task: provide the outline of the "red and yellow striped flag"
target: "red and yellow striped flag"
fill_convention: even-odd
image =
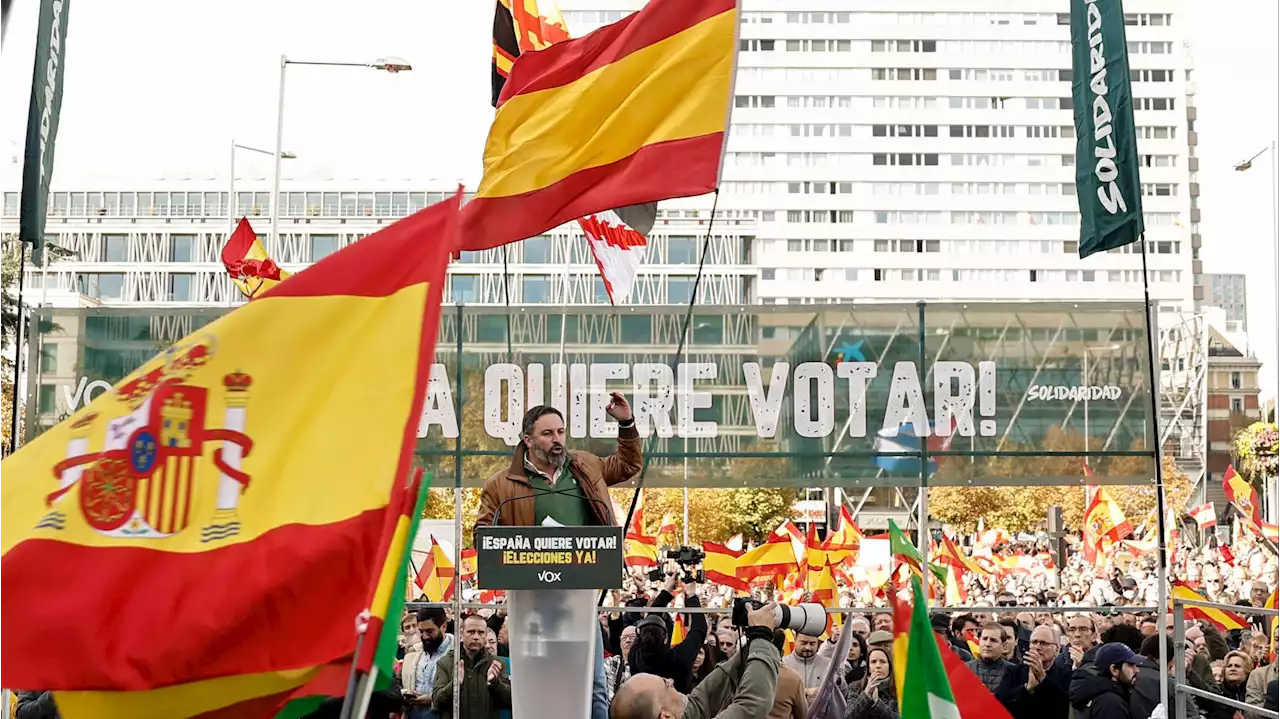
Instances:
[[[1256,528],[1260,528],[1263,522],[1258,494],[1255,488],[1247,481],[1236,473],[1233,466],[1229,465],[1224,476],[1223,484],[1225,493],[1229,501],[1237,508],[1247,521]]]
[[[1203,619],[1211,622],[1224,632],[1234,629],[1244,629],[1247,625],[1247,620],[1237,613],[1210,607],[1203,607],[1191,605],[1184,605],[1184,617],[1191,619]],[[1206,600],[1206,596],[1181,581],[1175,581],[1172,592],[1175,598]]]
[[[639,493],[635,501],[635,507],[624,537],[624,566],[652,567],[658,565],[658,558],[657,537],[645,534],[644,523],[643,490],[637,490]],[[621,513],[624,518],[626,513]]]
[[[437,542],[432,535],[430,550],[414,581],[428,602],[450,602],[456,590],[456,569],[448,553]]]
[[[283,699],[355,649],[354,618],[370,605],[398,511],[394,504],[409,470],[433,355],[443,277],[456,232],[457,197],[417,213],[342,250],[183,339],[80,411],[4,460],[0,504],[0,567],[5,581],[0,611],[12,618],[0,630],[5,658],[0,685],[52,689],[62,716],[192,716],[227,710],[241,717],[271,715]],[[91,596],[101,612],[85,612],[85,596]]]
[[[477,571],[477,550],[473,548],[468,549],[462,549],[460,554],[461,568],[459,575],[460,580],[466,582],[474,582]]]
[[[463,249],[481,250],[528,238],[575,219],[614,208],[707,193],[718,187],[733,83],[738,12],[735,0],[652,0],[638,12],[579,39],[567,40],[523,56],[510,68],[484,151],[484,174],[474,199],[465,206]]]
[[[748,591],[748,583],[744,580],[737,577],[737,571],[739,559],[744,552],[740,550],[735,551],[724,545],[712,542],[703,542],[702,546],[705,556],[703,563],[703,569],[707,580],[713,583],[731,587],[742,592]]]
[[[746,552],[737,560],[737,578],[747,581],[759,578],[765,579],[789,576],[799,570],[790,538],[785,535],[772,534],[765,543]]]
[[[292,275],[288,272],[283,270],[269,257],[265,247],[252,228],[247,218],[242,218],[221,252],[221,259],[231,279],[245,296],[252,299],[266,292]]]

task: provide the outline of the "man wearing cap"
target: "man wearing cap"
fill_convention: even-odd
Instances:
[[[1097,648],[1094,658],[1097,673],[1078,671],[1073,675],[1070,691],[1070,701],[1076,712],[1077,719],[1133,719],[1130,707],[1130,696],[1139,672],[1138,667],[1144,659],[1123,643],[1111,642]]]

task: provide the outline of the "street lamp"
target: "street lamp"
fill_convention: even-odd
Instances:
[[[1253,161],[1262,156],[1263,152],[1272,152],[1266,158],[1271,161],[1271,250],[1275,273],[1272,289],[1275,301],[1275,316],[1271,323],[1273,325],[1280,321],[1280,217],[1276,211],[1276,144],[1273,140],[1271,144],[1254,153],[1250,159],[1235,163],[1235,171],[1241,173],[1253,168]],[[1280,329],[1276,330],[1276,407],[1280,407]],[[1280,418],[1280,411],[1276,411],[1276,416]]]
[[[1275,405],[1277,417],[1280,421],[1280,208],[1277,203],[1276,141],[1272,141],[1269,145],[1260,150],[1249,159],[1236,164],[1234,168],[1238,173],[1252,169],[1253,161],[1268,151],[1271,189],[1270,196],[1270,206],[1272,225],[1273,271],[1273,297],[1275,314],[1272,323],[1276,332],[1276,354],[1274,359],[1277,384]],[[1280,515],[1280,479],[1272,483],[1273,488],[1271,500],[1274,512]]]
[[[282,148],[284,119],[286,70],[291,65],[319,66],[324,67],[353,67],[371,69],[396,74],[413,70],[412,66],[404,59],[391,55],[368,62],[338,62],[289,60],[286,55],[281,55],[278,95],[277,124],[273,186],[271,201],[271,235],[274,241],[278,242],[278,225],[280,185],[280,163],[283,153]]]
[[[236,219],[235,190],[235,165],[236,151],[241,150],[271,156],[273,152],[237,143],[233,138],[231,141],[230,160],[228,206],[228,237],[234,232]],[[281,159],[297,159],[297,154],[285,151],[280,154]]]
[[[1106,346],[1085,346],[1083,358],[1083,386],[1085,390],[1083,414],[1084,412],[1084,452],[1089,452],[1089,394],[1087,390],[1090,385],[1090,377],[1089,362],[1092,352],[1114,352],[1121,349],[1120,345],[1114,343]],[[1088,456],[1084,461],[1088,462]]]

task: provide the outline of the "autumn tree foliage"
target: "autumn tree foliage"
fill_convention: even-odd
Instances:
[[[1017,479],[1041,477],[1079,477],[1078,484],[1050,486],[932,486],[929,491],[929,511],[933,518],[953,525],[961,531],[973,531],[981,517],[987,527],[999,527],[1014,531],[1029,531],[1044,527],[1050,506],[1061,506],[1068,530],[1079,530],[1083,519],[1085,481],[1082,455],[1053,455],[956,458],[941,467],[939,479],[960,481],[999,478]],[[1136,528],[1153,513],[1156,505],[1154,466],[1148,456],[1093,457],[1090,464],[1098,477],[1131,478],[1135,484],[1109,486],[1109,492]],[[1166,507],[1180,513],[1184,509],[1191,492],[1190,478],[1178,470],[1171,458],[1165,457],[1162,465]],[[1053,427],[1036,448],[1005,446],[1012,451],[1083,452],[1083,437]]]

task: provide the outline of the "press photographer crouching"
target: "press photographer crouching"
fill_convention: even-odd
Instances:
[[[743,631],[747,642],[733,657],[721,663],[688,695],[677,690],[672,681],[652,674],[635,674],[618,689],[611,706],[610,719],[708,719],[712,717],[742,719],[763,719],[773,707],[781,659],[780,652],[773,642],[774,631],[780,625],[815,636],[825,628],[825,617],[819,605],[780,606],[776,604],[763,605],[741,598],[733,607],[733,623]]]
[[[706,640],[708,629],[705,614],[696,613],[689,615],[689,628],[687,636],[677,645],[669,647],[669,632],[667,623],[662,614],[654,613],[646,616],[636,624],[637,637],[626,660],[632,674],[651,674],[672,681],[675,691],[687,693],[693,690],[693,663]],[[686,569],[683,592],[685,607],[701,607],[697,594],[697,577]],[[672,561],[667,570],[669,587],[680,572],[676,566],[685,567],[700,561],[702,557],[687,557],[671,556]]]

